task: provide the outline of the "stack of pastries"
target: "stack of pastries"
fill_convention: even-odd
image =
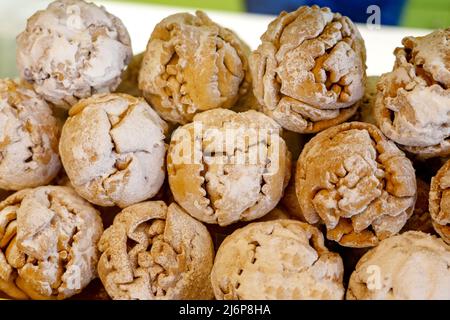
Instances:
[[[152,32],[145,52],[132,56],[130,36],[120,19],[98,6],[81,0],[58,0],[29,18],[26,28],[17,38],[17,63],[20,79],[0,79],[0,295],[13,299],[450,299],[450,162],[447,158],[450,154],[450,28],[435,31],[423,37],[406,37],[394,52],[396,60],[391,73],[366,77],[366,47],[357,26],[347,17],[318,6],[304,6],[290,13],[283,12],[269,24],[258,48],[252,52],[236,33],[214,22],[204,12],[174,14],[160,21]]]

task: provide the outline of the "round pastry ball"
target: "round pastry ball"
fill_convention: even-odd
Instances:
[[[368,247],[377,245],[379,241],[399,232],[413,212],[417,192],[415,172],[411,162],[397,146],[383,135],[377,127],[368,123],[350,122],[327,129],[313,137],[305,146],[297,162],[296,175],[296,192],[302,214],[309,224],[322,223],[327,227],[327,238],[347,247]]]
[[[190,122],[196,113],[216,108],[228,108],[233,106],[241,96],[245,95],[250,86],[247,56],[250,50],[231,30],[222,27],[214,22],[203,12],[197,11],[195,16],[188,13],[180,13],[169,16],[156,25],[147,46],[139,76],[139,87],[143,92],[145,97],[160,115],[164,119],[171,122],[183,124]]]
[[[442,237],[444,241],[450,244],[450,160],[448,160],[439,170],[431,180],[431,183],[429,197],[429,208],[433,226],[436,232]]]
[[[129,35],[121,20],[107,12],[104,8],[81,0],[59,0],[53,2],[44,10],[38,11],[28,20],[26,28],[17,38],[17,65],[21,77],[32,84],[37,92],[50,102],[68,109],[80,99],[88,97],[96,93],[103,93],[112,91],[119,85],[122,72],[126,67],[132,56],[131,44]]]
[[[276,122],[259,112],[252,110],[240,113],[224,109],[214,109],[196,115],[193,122],[178,128],[172,135],[167,158],[168,178],[171,191],[176,202],[195,218],[204,222],[224,226],[240,221],[248,221],[260,218],[276,207],[290,176],[290,155],[285,143],[280,136],[280,127]]]
[[[28,86],[6,79],[0,79],[0,189],[11,190],[16,190],[48,184],[58,173],[61,167],[58,151],[58,142],[60,131],[60,127],[48,104],[41,98]]]
[[[166,148],[164,141],[167,125],[144,100],[124,94],[99,94],[87,99],[82,100],[70,109],[68,119],[63,127],[59,148],[63,165],[72,185],[79,194],[90,202],[102,206],[114,206],[125,207],[152,197],[158,192],[164,181],[165,173],[164,161]]]
[[[283,219],[271,221],[251,223],[228,236],[221,245],[217,253],[211,275],[211,280],[216,300],[256,300],[279,299],[343,299],[345,291],[343,285],[343,262],[339,255],[331,252],[325,247],[322,233],[316,227],[294,220]]]
[[[115,217],[113,225],[106,229],[100,240],[99,248],[102,253],[98,266],[98,272],[101,280],[109,296],[114,299],[167,300],[192,299],[213,299],[213,294],[210,281],[210,274],[213,263],[214,253],[212,240],[205,226],[190,216],[175,203],[168,206],[162,201],[149,201],[127,207]]]
[[[378,126],[385,135],[394,141],[407,151],[423,159],[434,157],[450,155],[450,65],[448,61],[450,54],[450,48],[448,41],[450,34],[450,28],[443,30],[437,30],[423,37],[407,37],[402,40],[403,47],[397,48],[394,52],[396,60],[392,71],[382,75],[377,87],[378,91],[374,113]]]
[[[261,37],[261,44],[249,57],[254,93],[265,113],[274,119],[287,130],[303,133],[314,133],[343,122],[355,114],[364,92],[366,74],[364,42],[358,30],[349,18],[314,5],[310,7],[304,5],[291,13],[283,12],[269,24],[267,31]]]
[[[99,255],[97,248],[97,244],[103,231],[103,227],[99,213],[86,201],[79,196],[70,187],[54,186],[46,186],[33,189],[25,189],[12,195],[0,203],[0,290],[15,299],[65,299],[78,293],[88,285],[90,281],[96,277],[96,268]]]
[[[350,278],[346,298],[352,300],[440,300],[450,300],[450,247],[440,239],[425,233],[414,231],[410,231],[381,241],[378,246],[372,249],[361,258]]]

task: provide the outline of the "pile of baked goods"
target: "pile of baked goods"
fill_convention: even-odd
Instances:
[[[215,23],[204,12],[174,14],[162,20],[153,30],[145,52],[133,57],[129,35],[121,20],[97,5],[78,0],[58,0],[29,18],[26,28],[17,38],[17,63],[21,79],[0,79],[0,291],[6,299],[450,299],[450,161],[450,28],[437,30],[423,37],[406,37],[394,53],[396,59],[392,71],[377,77],[366,77],[364,40],[352,20],[326,8],[304,6],[291,13],[282,12],[268,27],[254,52],[232,31]]]

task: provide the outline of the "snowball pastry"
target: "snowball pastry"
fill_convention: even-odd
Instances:
[[[296,175],[296,192],[303,216],[310,223],[324,223],[327,228],[327,238],[348,247],[367,247],[376,245],[378,241],[399,232],[413,212],[417,192],[415,172],[411,162],[404,154],[373,125],[359,122],[349,122],[327,129],[318,134],[306,144],[297,162]]]
[[[213,295],[210,280],[210,275],[214,255],[212,239],[205,226],[190,216],[176,204],[167,205],[161,201],[149,201],[129,206],[115,217],[113,225],[104,232],[99,244],[99,248],[102,253],[98,266],[98,272],[108,294],[114,299],[140,299],[145,300],[168,299],[211,299]]]
[[[58,173],[61,167],[58,151],[58,142],[60,131],[60,127],[48,104],[41,98],[28,86],[6,79],[0,79],[0,189],[11,190],[16,190],[48,184]]]
[[[148,199],[157,193],[164,182],[165,172],[164,160],[166,148],[164,141],[167,125],[145,101],[125,94],[100,94],[81,101],[70,109],[69,117],[63,127],[59,148],[61,157],[64,167],[72,185],[79,194],[92,203],[104,206],[116,206],[124,207]]]
[[[37,92],[47,100],[55,104],[68,109],[81,98],[87,98],[93,94],[113,91],[119,85],[121,73],[126,67],[132,56],[131,44],[129,35],[121,20],[107,12],[104,8],[81,0],[59,0],[50,4],[47,9],[36,12],[28,21],[26,28],[17,38],[17,66],[21,77],[32,84]]]
[[[224,109],[214,109],[196,115],[193,122],[178,128],[172,135],[167,160],[169,184],[175,200],[192,216],[204,222],[217,224],[224,226],[240,221],[248,221],[260,218],[276,206],[281,197],[290,175],[290,155],[285,143],[280,136],[280,127],[273,120],[261,113],[253,110],[240,113]]]
[[[410,231],[381,241],[379,245],[365,254],[358,263],[355,270],[351,275],[347,292],[347,299],[355,299],[359,300],[368,299],[417,300],[433,300],[437,299],[450,300],[450,247],[440,239],[425,233],[414,231]]]
[[[99,256],[97,244],[103,231],[102,221],[97,210],[68,187],[56,186],[46,186],[33,189],[27,189],[17,192],[0,203],[0,289],[11,297],[17,299],[64,299],[80,292],[96,277],[96,267]]]
[[[146,98],[160,115],[164,119],[171,122],[185,124],[191,121],[194,115],[199,112],[216,108],[229,108],[250,89],[250,77],[248,66],[247,56],[250,50],[238,37],[235,33],[215,23],[203,12],[197,11],[195,16],[188,13],[179,13],[166,18],[156,25],[147,46],[139,76],[139,87],[143,92]]]
[[[262,110],[286,129],[301,133],[313,133],[343,122],[355,113],[359,105],[359,100],[363,97],[365,84],[365,51],[364,42],[358,30],[349,18],[333,12],[328,8],[324,8],[304,6],[290,13],[283,12],[269,24],[268,29],[261,37],[262,44],[250,55],[250,65],[252,76],[254,94],[262,106]]]
[[[211,275],[211,280],[216,298],[221,300],[240,299],[238,300],[259,299],[342,299],[345,291],[343,285],[343,263],[339,255],[328,251],[324,244],[323,236],[318,229],[305,223],[293,220],[282,219],[272,221],[251,223],[228,236],[221,245],[217,253]]]

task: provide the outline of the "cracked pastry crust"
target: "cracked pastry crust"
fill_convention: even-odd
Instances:
[[[450,244],[450,160],[448,160],[438,171],[435,176],[431,179],[431,183],[429,197],[429,209],[435,231],[442,237],[444,241]]]
[[[211,275],[211,280],[216,299],[220,300],[291,299],[343,299],[345,291],[343,285],[343,263],[339,255],[331,252],[325,247],[322,233],[316,228],[305,223],[286,219],[272,221],[252,223],[236,231],[225,239],[217,253]]]
[[[385,135],[394,141],[407,151],[423,159],[440,156],[450,155],[450,63],[448,57],[450,53],[450,28],[443,30],[438,30],[423,37],[407,37],[402,40],[403,47],[397,48],[394,52],[396,59],[393,71],[382,75],[378,85],[378,93],[375,105],[375,116],[378,126]]]
[[[320,222],[327,226],[327,238],[336,241],[343,246],[356,247],[367,247],[377,245],[379,241],[399,232],[413,212],[416,195],[416,181],[414,169],[410,160],[373,125],[359,122],[349,122],[330,128],[318,134],[306,144],[297,162],[296,181],[296,191],[302,213],[307,222],[314,224]]]
[[[78,293],[96,277],[96,267],[99,256],[97,248],[97,244],[103,231],[101,219],[97,211],[86,201],[77,195],[71,188],[58,186],[46,186],[33,189],[25,189],[12,195],[0,203],[0,289],[11,297],[17,299],[65,299]]]
[[[48,184],[59,172],[61,165],[58,153],[58,142],[60,131],[60,127],[48,104],[29,87],[7,79],[0,79],[0,188],[7,190],[16,190]]]
[[[59,106],[68,108],[82,98],[86,98],[96,93],[102,93],[114,91],[119,84],[121,74],[129,62],[132,56],[131,44],[129,35],[121,20],[107,12],[104,8],[81,0],[53,1],[45,10],[38,11],[28,20],[26,28],[17,38],[17,64],[21,77],[32,84],[35,90],[47,100]]]
[[[361,258],[350,278],[346,298],[351,300],[450,300],[450,247],[440,239],[425,233],[414,231],[410,231],[381,241],[378,246],[372,249]]]
[[[224,109],[215,109],[195,115],[193,123],[182,126],[173,133],[168,152],[167,163],[169,184],[175,200],[192,216],[204,222],[224,226],[240,221],[248,221],[260,218],[274,208],[280,199],[289,179],[290,173],[290,155],[285,143],[280,136],[280,128],[277,123],[262,113],[251,110],[240,114]]]
[[[113,225],[104,232],[99,244],[99,248],[102,253],[98,266],[98,272],[101,280],[111,298],[116,299],[140,299],[145,300],[168,299],[213,299],[213,294],[210,279],[210,274],[213,263],[214,253],[212,240],[205,226],[190,216],[174,202],[167,207],[163,201],[149,201],[129,206],[115,217]]]
[[[167,17],[157,24],[148,43],[139,77],[139,87],[148,101],[163,118],[168,121],[183,124],[191,122],[194,115],[199,112],[216,108],[228,108],[234,105],[238,99],[248,91],[250,86],[250,77],[247,58],[250,50],[231,30],[222,27],[215,23],[203,12],[197,11],[195,16],[188,13],[180,13]]]
[[[358,30],[349,18],[333,12],[328,8],[302,6],[294,12],[283,12],[269,24],[268,29],[261,37],[262,44],[251,55],[249,60],[253,84],[253,91],[259,102],[263,106],[262,111],[274,119],[287,130],[303,133],[314,133],[343,122],[355,114],[364,92],[365,78],[365,49],[364,42]]]
[[[151,198],[158,192],[164,181],[165,174],[164,165],[164,160],[166,148],[164,141],[167,125],[145,101],[125,94],[100,94],[81,101],[70,109],[69,117],[63,127],[59,149],[63,165],[72,185],[79,194],[92,203],[103,206],[115,206],[124,207]]]

